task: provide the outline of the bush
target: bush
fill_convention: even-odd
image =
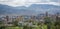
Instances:
[[[0,29],[5,29],[5,26],[1,26]]]

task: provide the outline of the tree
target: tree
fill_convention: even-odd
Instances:
[[[48,17],[46,17],[45,20],[45,24],[47,25],[47,29],[50,29],[51,27],[51,19]]]
[[[59,16],[60,14],[58,13],[57,12],[56,19],[55,25],[56,29],[60,29],[60,17]]]
[[[5,26],[1,26],[0,29],[5,29]]]
[[[14,26],[18,26],[18,21],[15,21],[13,22]]]

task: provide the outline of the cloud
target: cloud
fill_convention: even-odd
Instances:
[[[0,4],[5,4],[11,6],[28,6],[32,4],[49,4],[56,5],[60,5],[60,0],[0,0]]]
[[[58,2],[60,0],[50,0],[53,2]]]

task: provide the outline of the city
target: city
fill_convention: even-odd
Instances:
[[[0,29],[60,29],[60,0],[0,0]]]
[[[1,29],[4,28],[4,29],[9,29],[10,26],[11,29],[14,29],[14,27],[18,29],[59,29],[60,28],[60,14],[59,13],[56,13],[56,14],[49,14],[48,12],[34,16],[32,15],[32,16],[28,16],[28,15],[22,15],[22,16],[3,16],[3,17],[0,17],[0,27]],[[3,27],[3,26],[5,26]],[[4,27],[5,27],[5,28]]]

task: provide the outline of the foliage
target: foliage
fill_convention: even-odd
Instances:
[[[13,22],[14,26],[18,26],[18,21],[15,21]]]
[[[5,26],[1,26],[0,29],[5,29]]]
[[[24,29],[21,27],[16,27],[18,26],[14,27],[7,27],[4,29]]]

